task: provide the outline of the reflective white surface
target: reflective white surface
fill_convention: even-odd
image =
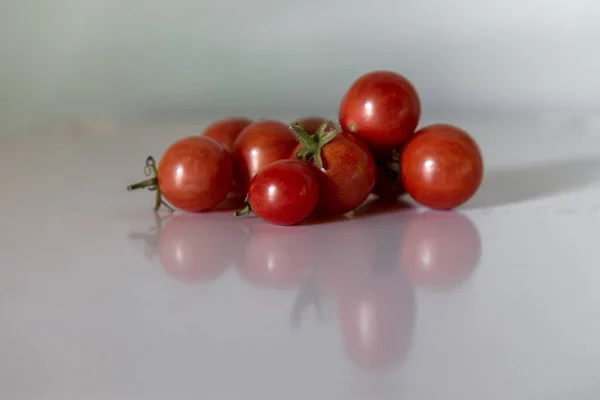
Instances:
[[[230,211],[193,215],[180,213],[153,215],[151,192],[128,193],[125,186],[141,177],[145,156],[153,153],[159,159],[165,147],[178,137],[198,132],[209,120],[179,123],[121,125],[109,122],[82,124],[4,142],[0,145],[2,201],[0,220],[0,399],[25,399],[434,399],[459,400],[594,399],[600,395],[597,372],[600,368],[600,272],[598,268],[600,227],[600,132],[595,117],[548,116],[525,118],[506,116],[444,119],[470,131],[480,144],[488,167],[480,193],[457,212],[432,212],[402,204],[367,204],[353,216],[326,223],[284,228],[272,226],[251,217],[235,219]]]

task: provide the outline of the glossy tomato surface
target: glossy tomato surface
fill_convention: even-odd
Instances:
[[[243,261],[243,249],[233,246],[227,251],[219,251],[215,249],[221,249],[224,243],[238,243],[244,241],[243,232],[236,227],[233,221],[217,221],[203,214],[177,213],[168,219],[165,226],[160,230],[158,244],[158,252],[162,266],[169,275],[180,281],[190,283],[203,283],[213,281],[223,274],[228,268],[237,265]]]
[[[233,183],[233,174],[231,157],[227,151],[218,143],[212,139],[199,136],[194,136],[181,139],[172,144],[163,155],[158,168],[158,184],[165,198],[174,206],[185,211],[198,212],[211,209],[221,202],[227,195]]]
[[[435,209],[450,209],[460,206],[471,198],[477,191],[482,181],[484,169],[482,156],[479,147],[473,138],[463,130],[454,126],[445,124],[438,124],[425,127],[417,132],[413,138],[403,147],[401,158],[401,172],[402,180],[407,191],[419,204]]]
[[[262,120],[254,123],[245,128],[240,134],[234,142],[233,151],[236,184],[238,189],[242,193],[246,193],[252,179],[260,169],[276,161],[289,158],[298,142],[295,135],[291,131],[287,125],[279,121],[271,120]]]
[[[249,126],[253,121],[247,118],[241,117],[233,117],[216,121],[215,121],[206,127],[202,133],[202,135],[213,139],[220,143],[227,151],[231,152],[233,148],[233,143],[242,130]]]
[[[308,165],[299,161],[286,159],[274,162],[261,169],[251,181],[248,193],[249,205],[256,215],[268,222],[279,225],[294,225],[306,219],[314,210],[319,198],[319,186],[314,173]]]
[[[415,285],[433,288],[450,288],[460,285],[470,277],[478,265],[481,255],[481,239],[477,227],[464,215],[454,212],[429,211],[414,216],[410,221],[404,231],[399,250],[400,264],[408,277]]]
[[[311,165],[319,183],[319,199],[315,212],[328,217],[345,214],[355,209],[363,203],[368,197],[375,184],[375,164],[373,156],[366,145],[349,133],[339,133],[333,140],[322,147],[321,154],[324,167],[318,168],[311,160]],[[299,145],[293,152],[294,155],[303,145]]]
[[[373,71],[358,78],[350,87],[342,99],[339,112],[339,120],[343,130],[354,133],[375,151],[396,148],[408,139],[414,132],[417,127],[421,113],[421,107],[419,98],[415,88],[406,78],[399,74],[391,71]]]
[[[325,118],[319,117],[306,117],[295,120],[292,124],[296,123],[300,123],[304,131],[310,135],[314,135],[318,129],[324,122],[328,122],[330,127],[335,127],[334,122]]]

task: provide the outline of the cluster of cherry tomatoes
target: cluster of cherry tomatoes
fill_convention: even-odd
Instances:
[[[172,209],[163,199],[179,209],[192,212],[199,212],[214,209],[228,197],[237,196],[245,197],[245,207],[235,215],[243,215],[252,212],[264,220],[277,225],[295,225],[311,216],[330,217],[342,215],[357,209],[372,193],[381,197],[397,197],[407,192],[416,202],[434,209],[452,209],[466,202],[477,192],[483,177],[483,162],[480,150],[474,139],[464,131],[452,125],[436,124],[417,129],[421,114],[420,99],[413,85],[403,75],[390,71],[373,71],[358,78],[344,95],[339,110],[339,125],[324,118],[302,118],[287,124],[277,120],[252,120],[245,118],[230,118],[217,121],[208,126],[201,135],[183,138],[172,144],[165,152],[157,169],[153,157],[147,158],[146,173],[153,176],[146,180],[130,186],[128,190],[143,188],[156,190],[155,210],[162,204]]]

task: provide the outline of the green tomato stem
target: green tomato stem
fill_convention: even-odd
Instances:
[[[147,176],[151,176],[151,178],[147,179],[131,185],[127,186],[127,190],[131,191],[139,189],[146,189],[152,191],[156,191],[155,202],[153,209],[157,212],[160,208],[162,204],[168,211],[173,212],[174,208],[163,200],[161,191],[158,183],[156,163],[152,156],[147,156],[146,163],[144,169],[144,174]]]

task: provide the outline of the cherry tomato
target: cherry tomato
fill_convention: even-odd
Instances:
[[[252,211],[265,221],[278,225],[294,225],[306,219],[314,210],[319,198],[319,187],[315,175],[309,166],[299,161],[293,160],[280,160],[262,168],[251,181],[248,193],[248,203]]]
[[[428,126],[418,131],[415,135],[403,148],[401,158],[401,172],[402,180],[407,191],[417,202],[425,206],[436,209],[450,209],[460,206],[471,198],[477,191],[482,181],[484,168],[481,152],[476,142],[464,131],[451,125],[441,124]]]
[[[416,318],[416,307],[413,288],[398,269],[380,269],[376,268],[368,278],[354,291],[348,293],[339,300],[338,307],[342,332],[347,353],[350,358],[357,366],[365,369],[378,371],[387,370],[396,366],[405,360],[411,348]]]
[[[375,163],[372,155],[368,148],[361,141],[350,134],[342,132],[337,134],[334,138],[323,145],[318,144],[319,139],[315,139],[315,143],[310,144],[316,151],[310,162],[319,184],[319,199],[316,209],[316,213],[329,217],[345,214],[355,209],[363,203],[368,197],[375,184]],[[296,147],[291,157],[296,159],[300,151],[307,147],[303,143]],[[291,125],[297,131],[302,129],[297,126]],[[316,153],[320,151],[320,161]]]
[[[417,285],[436,288],[442,288],[455,287],[468,279],[478,265],[481,254],[481,241],[479,233],[475,225],[465,216],[459,213],[451,212],[428,211],[424,213],[417,214],[408,224],[404,231],[402,240],[399,249],[400,263],[410,280]]]
[[[146,176],[154,174],[155,176],[127,187],[129,191],[144,188],[157,191],[156,200],[154,209],[157,210],[163,204],[172,210],[172,208],[162,200],[162,195],[174,206],[183,210],[194,212],[205,211],[211,209],[221,202],[227,195],[233,183],[233,169],[230,154],[218,143],[212,139],[205,137],[195,136],[181,139],[172,144],[165,152],[157,170],[155,162],[151,156],[147,158],[145,170]]]
[[[242,193],[247,193],[250,181],[260,169],[276,161],[289,158],[293,150],[297,144],[297,139],[286,124],[273,120],[262,120],[253,123],[243,130],[235,141],[233,147],[235,178],[238,190]]]
[[[202,135],[213,139],[220,143],[227,151],[231,152],[233,147],[233,143],[242,130],[249,126],[253,121],[247,118],[239,117],[233,117],[216,121],[207,126],[202,133]]]
[[[164,154],[159,165],[157,177],[160,189],[167,200],[176,207],[183,210],[199,212],[213,208],[226,197],[232,185],[233,180],[231,159],[228,152],[219,144],[210,138],[200,137],[189,137],[179,140],[170,146]]]
[[[295,120],[292,124],[296,123],[300,123],[305,132],[310,135],[314,135],[317,131],[320,126],[325,122],[329,122],[329,127],[335,127],[335,124],[331,121],[327,119],[320,117],[306,117]]]
[[[414,132],[419,122],[421,111],[420,101],[415,88],[404,76],[391,71],[372,71],[358,78],[350,87],[342,99],[339,112],[339,120],[343,130],[355,134],[374,150],[394,149],[407,140]]]
[[[302,285],[306,280],[315,265],[315,237],[309,227],[296,227],[293,231],[280,226],[259,223],[249,224],[247,244],[245,248],[245,255],[243,263],[238,264],[237,269],[241,277],[246,281],[259,288],[283,290],[296,289]]]
[[[166,272],[177,280],[184,282],[211,282],[223,274],[227,268],[240,264],[243,260],[243,249],[235,246],[228,247],[226,243],[244,243],[244,237],[242,232],[236,225],[230,222],[230,218],[219,220],[200,214],[176,214],[169,218],[164,227],[160,230],[158,244],[158,252],[161,263]]]

